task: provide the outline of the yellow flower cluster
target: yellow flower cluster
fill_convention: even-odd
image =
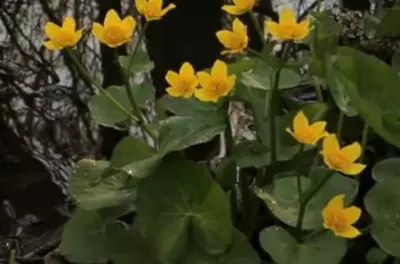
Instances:
[[[95,37],[102,43],[112,48],[114,48],[125,44],[131,41],[136,26],[136,22],[132,16],[128,16],[123,19],[122,20],[115,10],[109,10],[106,15],[102,25],[98,23],[93,23],[92,32]],[[61,27],[52,22],[47,22],[45,26],[45,34],[49,39],[42,44],[47,48],[51,50],[60,50],[64,48],[72,47],[78,43],[82,36],[82,29],[76,31],[76,23],[73,17],[66,17],[63,22]],[[169,4],[167,7],[163,8],[163,0],[135,0],[136,7],[139,13],[144,16],[147,21],[159,20],[169,11],[177,7],[173,4]]]
[[[204,71],[199,71],[196,76],[193,66],[189,62],[185,62],[181,67],[179,73],[172,71],[168,71],[166,75],[166,80],[170,86],[166,90],[170,96],[188,98],[194,95],[197,98],[202,101],[209,102],[217,102],[219,98],[228,95],[235,85],[236,77],[235,75],[228,75],[228,66],[222,61],[216,60],[211,69],[211,74]],[[200,88],[196,87],[200,84]]]
[[[341,148],[336,134],[329,134],[325,129],[326,125],[326,121],[319,121],[311,124],[302,110],[296,114],[293,120],[292,128],[286,128],[286,130],[294,139],[303,144],[315,145],[321,139],[323,139],[321,154],[325,165],[330,169],[349,175],[356,175],[360,173],[365,169],[366,165],[354,162],[361,156],[362,151],[360,144],[356,142]],[[361,214],[361,210],[357,207],[353,206],[344,209],[344,195],[340,194],[332,199],[323,210],[322,214],[324,221],[324,227],[333,231],[338,236],[349,238],[353,238],[361,234],[352,224],[358,220]]]

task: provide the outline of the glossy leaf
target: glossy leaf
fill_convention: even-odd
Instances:
[[[130,55],[126,56],[119,56],[119,62],[122,67],[126,70],[128,69],[128,65],[131,64],[130,72],[133,73],[145,73],[149,72],[154,68],[154,64],[149,58],[146,52],[139,51],[138,50],[134,56]]]

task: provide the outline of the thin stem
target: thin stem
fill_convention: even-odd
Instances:
[[[130,113],[129,111],[116,100],[103,88],[100,85],[89,73],[70,49],[65,49],[65,50],[71,59],[77,69],[80,73],[83,78],[89,83],[92,83],[95,88],[100,92],[111,102],[119,109],[128,116],[135,122],[138,122],[138,118]]]
[[[315,89],[318,101],[323,102],[324,102],[324,100],[321,88],[321,84],[318,77],[313,77],[315,85]]]
[[[251,19],[255,26],[257,32],[261,41],[261,42],[264,47],[264,34],[260,24],[257,18],[255,13],[253,12],[249,12]]]
[[[307,191],[304,195],[302,199],[300,204],[299,215],[297,221],[296,228],[299,232],[301,231],[305,213],[306,207],[311,199],[332,176],[333,175],[335,171],[328,171],[328,173],[312,188]]]
[[[247,46],[247,51],[252,54],[256,56],[260,59],[267,63],[268,64],[270,64],[270,61],[260,53],[248,47]]]
[[[144,36],[148,26],[148,22],[146,21],[145,21],[142,29],[139,33],[137,45],[135,47],[131,55],[132,57],[136,54],[140,47],[140,45]],[[133,66],[133,59],[129,60],[127,68],[127,73],[129,77],[130,75],[130,73]]]
[[[362,134],[362,138],[361,143],[362,152],[360,158],[361,162],[362,161],[364,160],[366,145],[367,145],[369,130],[369,125],[366,123],[365,122]]]
[[[339,119],[337,125],[337,129],[336,133],[339,140],[341,138],[342,128],[343,130],[344,116],[345,118],[344,113],[343,111],[340,111],[339,115]]]

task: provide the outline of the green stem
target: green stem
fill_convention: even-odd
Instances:
[[[321,88],[321,84],[318,78],[319,77],[313,77],[315,85],[315,89],[318,101],[323,102],[324,102],[323,96]]]
[[[78,71],[81,75],[88,83],[92,83],[95,88],[101,93],[111,102],[119,109],[128,116],[135,122],[138,122],[138,118],[130,113],[129,111],[110,95],[106,90],[102,88],[98,82],[93,78],[70,49],[65,49],[66,52],[71,59]]]
[[[365,149],[367,144],[369,131],[369,125],[366,123],[365,122],[362,134],[362,138],[361,142],[362,152],[360,157],[360,161],[363,161],[364,159],[365,153]]]
[[[320,180],[314,187],[309,189],[304,195],[302,198],[300,205],[299,214],[297,221],[296,228],[300,233],[301,231],[305,213],[306,207],[311,199],[332,176],[333,175],[335,171],[328,171],[327,175]]]
[[[136,54],[140,47],[141,42],[144,37],[148,26],[148,21],[144,22],[143,27],[139,34],[138,39],[137,45],[135,47],[131,55],[132,57]],[[130,75],[130,73],[133,66],[133,59],[129,60],[127,68],[127,73],[129,77]]]
[[[259,22],[254,12],[249,12],[250,17],[252,21],[253,22],[257,32],[263,45],[264,45],[264,36],[263,31]]]
[[[260,59],[267,63],[270,67],[271,66],[270,61],[271,60],[269,60],[260,53],[248,47],[247,50],[250,53],[256,56]]]
[[[337,125],[337,132],[336,130],[337,138],[339,139],[341,138],[342,128],[343,130],[344,116],[345,118],[344,113],[343,111],[340,111],[339,115],[339,119]]]

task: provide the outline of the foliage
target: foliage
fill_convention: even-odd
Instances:
[[[82,263],[104,263],[110,259],[114,263],[187,264],[225,263],[256,264],[271,260],[277,264],[312,263],[339,263],[349,250],[349,239],[371,235],[380,247],[370,251],[366,257],[373,264],[392,257],[400,258],[400,196],[397,188],[400,184],[400,158],[389,158],[376,164],[366,164],[365,153],[369,135],[374,133],[396,147],[400,147],[400,113],[397,109],[399,98],[398,53],[391,68],[379,59],[352,48],[337,46],[338,28],[327,12],[314,12],[312,18],[297,22],[292,11],[284,8],[279,23],[268,21],[266,25],[274,38],[284,42],[281,54],[259,53],[248,48],[246,27],[236,18],[232,31],[222,30],[217,35],[225,48],[224,52],[236,55],[235,61],[229,64],[217,59],[211,68],[195,72],[190,62],[185,62],[178,72],[166,72],[167,95],[157,100],[157,117],[151,124],[142,117],[141,108],[154,97],[153,87],[130,85],[130,74],[137,72],[149,72],[154,65],[145,54],[135,52],[118,60],[127,78],[125,86],[97,87],[100,92],[92,97],[89,104],[93,117],[99,124],[124,130],[133,124],[139,125],[154,142],[154,146],[131,136],[124,138],[116,147],[110,160],[80,160],[71,175],[69,191],[78,208],[65,226],[61,251],[69,260]],[[205,164],[188,160],[183,150],[208,141],[219,135],[225,138],[226,155],[214,170]],[[232,101],[243,103],[246,112],[253,117],[255,138],[251,140],[234,139],[228,113]],[[295,90],[301,83],[311,83],[317,94],[315,102],[284,104],[284,94]],[[366,212],[373,218],[368,223],[358,222],[363,208],[362,204],[352,205],[359,194],[359,183],[367,174],[366,165],[370,166],[375,183],[364,198]],[[365,125],[363,131],[356,131],[360,142],[350,142],[341,132],[345,116],[361,118]],[[147,19],[146,25],[179,7],[157,5],[155,14],[147,12],[154,1],[137,1],[138,9]],[[306,61],[309,71],[302,75],[302,63],[290,61],[295,45],[294,41],[302,41],[311,48]],[[387,21],[398,18],[398,9],[387,11],[377,30],[380,36],[398,34],[396,30],[386,28]],[[223,8],[232,13],[252,13],[253,1],[241,0]],[[270,258],[261,260],[261,254],[255,250],[254,236]],[[122,33],[131,34],[121,17],[115,18]],[[341,117],[337,127],[330,116],[338,113]],[[258,214],[261,205],[267,209],[266,216]],[[131,220],[120,221],[118,217],[129,215]],[[115,39],[107,35],[109,45]],[[144,33],[140,32],[139,43]]]

